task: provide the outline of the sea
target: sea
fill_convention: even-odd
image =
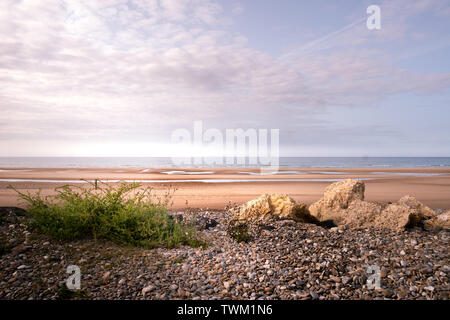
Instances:
[[[247,160],[245,164],[235,161],[231,165],[224,160],[218,165],[217,158],[205,158],[203,162],[199,164],[183,159],[167,157],[0,157],[0,168],[135,168],[209,168],[218,167],[241,168],[260,168],[261,165],[250,164]],[[437,168],[450,167],[450,157],[280,157],[279,162],[279,168]]]

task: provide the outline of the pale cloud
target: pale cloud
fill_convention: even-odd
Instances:
[[[243,13],[244,11],[244,7],[239,3],[234,3],[232,7],[232,13],[235,15],[239,15]]]
[[[86,1],[71,0],[59,1],[8,1],[0,3],[0,103],[2,110],[0,136],[4,146],[16,140],[75,141],[82,139],[105,141],[126,139],[133,140],[158,141],[170,138],[168,131],[200,119],[220,127],[244,126],[248,124],[266,128],[283,126],[287,131],[297,128],[299,123],[310,123],[312,120],[298,119],[293,113],[313,114],[321,108],[333,106],[361,106],[379,101],[388,95],[406,92],[427,93],[450,87],[450,74],[412,73],[392,65],[388,56],[383,60],[370,59],[379,52],[355,50],[339,50],[329,55],[315,55],[313,51],[301,59],[281,61],[263,52],[248,47],[244,36],[231,33],[227,28],[227,20],[220,5],[211,0],[185,0],[133,1],[116,0]],[[343,33],[339,39],[339,47],[351,43],[369,41],[362,34],[356,40]],[[244,11],[237,3],[233,8],[235,15]],[[423,10],[418,4],[413,10]],[[324,49],[333,42],[326,42]]]

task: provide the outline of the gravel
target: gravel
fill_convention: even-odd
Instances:
[[[300,299],[449,299],[449,288],[450,257],[448,251],[449,231],[431,232],[415,229],[402,232],[371,228],[358,230],[341,227],[326,229],[319,226],[285,220],[274,222],[263,228],[252,227],[253,239],[247,243],[238,243],[228,236],[226,231],[230,216],[226,211],[202,210],[173,213],[184,219],[201,222],[199,235],[210,244],[205,248],[178,247],[173,249],[159,248],[151,250],[119,246],[110,242],[87,240],[62,243],[30,230],[21,219],[7,221],[0,225],[0,239],[2,246],[2,254],[0,258],[0,299],[54,299],[67,298],[63,295],[66,279],[71,275],[66,273],[68,265],[78,265],[81,271],[81,289],[68,298],[79,299]],[[380,271],[380,288],[371,288],[373,275],[367,272],[369,265]]]

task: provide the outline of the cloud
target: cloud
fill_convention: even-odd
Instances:
[[[243,6],[239,3],[234,3],[232,7],[232,13],[235,15],[240,15],[245,11]]]
[[[0,105],[2,105],[0,139],[6,143],[16,140],[52,140],[77,141],[81,139],[100,141],[128,140],[133,141],[158,141],[170,138],[170,131],[201,119],[218,128],[251,126],[295,130],[302,123],[308,123],[315,113],[327,107],[346,106],[359,107],[377,102],[390,95],[407,92],[428,93],[450,87],[450,74],[416,73],[393,66],[390,58],[373,49],[349,48],[349,44],[369,42],[358,28],[360,36],[349,38],[346,31],[339,35],[339,42],[322,41],[317,49],[325,51],[336,46],[340,49],[327,54],[318,54],[314,51],[287,61],[281,61],[268,54],[249,47],[243,37],[228,30],[228,22],[219,3],[209,0],[194,0],[128,1],[122,0],[82,1],[74,0],[56,1],[5,1],[0,3]],[[239,4],[234,4],[233,14],[242,13],[243,9]],[[424,8],[415,4],[412,9],[419,12]],[[312,115],[309,119],[301,118],[297,114]]]

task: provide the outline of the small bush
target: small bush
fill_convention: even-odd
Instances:
[[[233,220],[229,223],[227,230],[228,235],[232,238],[237,242],[246,242],[246,243],[250,241],[252,237],[249,231],[249,226],[245,223],[240,223]]]
[[[112,186],[102,183],[100,187],[95,183],[87,187],[71,186],[64,186],[55,189],[56,195],[43,198],[39,192],[32,194],[23,194],[12,187],[27,204],[28,211],[33,217],[32,225],[36,227],[43,232],[57,239],[67,241],[89,237],[109,239],[117,243],[147,248],[151,248],[162,245],[169,247],[184,244],[197,247],[203,244],[197,239],[194,229],[175,221],[169,216],[167,207],[173,193],[169,190],[163,199],[153,197],[151,188],[140,189],[141,183],[122,183],[117,187]]]

